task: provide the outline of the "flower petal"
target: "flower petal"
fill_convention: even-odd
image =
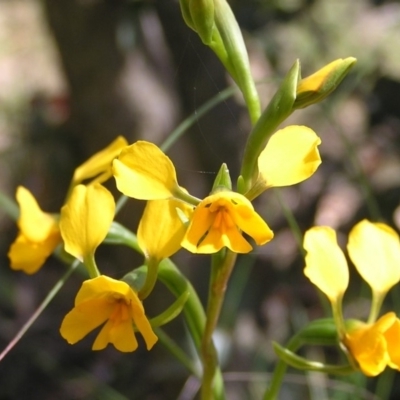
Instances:
[[[117,157],[123,148],[128,146],[128,143],[124,137],[118,136],[110,145],[95,154],[77,168],[75,170],[72,182],[74,186],[87,179],[95,177],[101,174],[101,178],[96,181],[99,183],[103,182],[112,176],[112,160]]]
[[[276,132],[270,139],[265,148],[261,153],[258,159],[258,165],[260,177],[264,182],[265,188],[287,186],[298,183],[310,177],[316,170],[321,162],[317,146],[322,142],[313,130],[305,126],[289,126]]]
[[[390,227],[381,223],[372,223],[364,219],[354,227],[349,235],[348,249],[350,257],[363,279],[369,284],[373,291],[385,294],[391,287],[399,282],[400,278],[400,242],[398,234]]]
[[[106,236],[115,214],[115,203],[112,194],[105,188],[99,184],[89,185],[90,186],[79,185],[75,187],[67,203],[61,210],[60,227],[61,233],[65,243],[65,250],[72,255],[81,260],[86,256],[94,253],[96,249]]]
[[[122,352],[131,352],[137,349],[138,345],[133,328],[132,322],[130,318],[129,319],[117,320],[116,321],[109,319],[106,324],[105,324],[96,338],[94,343],[92,347],[93,350],[101,350],[105,348],[109,343],[113,344],[116,349]],[[129,307],[126,304],[125,307]]]
[[[110,302],[104,297],[102,298],[95,298],[81,303],[75,306],[64,318],[60,330],[62,337],[67,340],[69,344],[74,344],[79,341],[90,332],[105,322],[109,317],[113,309],[114,304]]]
[[[51,214],[45,213],[41,210],[36,200],[30,192],[30,191],[19,185],[16,195],[17,201],[20,207],[20,216],[18,222],[19,227],[24,236],[30,241],[35,242],[42,242],[53,232],[58,231],[58,225],[56,220]]]
[[[154,333],[150,324],[150,323],[145,315],[143,307],[139,299],[137,299],[137,302],[131,302],[131,315],[135,325],[143,337],[146,343],[147,350],[150,350],[158,340],[158,337]]]
[[[141,219],[137,232],[139,245],[147,257],[151,257],[159,260],[169,257],[178,251],[181,247],[181,243],[186,231],[186,227],[183,221],[179,218],[177,209],[179,209],[189,218],[192,213],[192,207],[180,201],[174,200],[154,200],[148,202]]]
[[[384,334],[386,340],[388,353],[390,358],[389,367],[400,370],[400,348],[399,344],[400,332],[400,321],[397,317],[392,325]]]
[[[125,148],[113,163],[113,172],[115,177],[118,190],[127,196],[144,200],[158,200],[167,199],[173,197],[175,191],[179,189],[177,182],[175,167],[169,158],[155,145],[149,142],[143,141],[139,141]]]
[[[32,274],[37,272],[61,241],[60,233],[57,231],[49,236],[47,239],[40,243],[30,242],[24,235],[20,234],[11,246],[8,253],[11,263],[11,268],[15,270],[21,270],[28,274]]]
[[[346,259],[342,251],[337,244],[335,231],[328,227],[314,227],[305,232],[304,243],[304,247],[307,252],[305,259],[306,263],[304,273],[310,280],[316,286],[327,296],[332,303],[336,303],[343,295],[348,285],[349,279],[349,273]]]

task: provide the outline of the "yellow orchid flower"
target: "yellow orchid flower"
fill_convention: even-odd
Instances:
[[[294,125],[283,128],[272,135],[265,148],[260,154],[258,158],[258,177],[246,195],[250,200],[254,199],[268,188],[294,185],[307,179],[314,174],[321,162],[318,145],[322,142],[313,130],[305,126],[296,126]]]
[[[159,339],[154,333],[147,318],[142,304],[136,294],[127,283],[101,275],[93,279],[84,281],[75,299],[75,306],[65,317],[60,328],[61,335],[71,344],[75,344],[87,335],[91,331],[104,324],[93,345],[92,350],[102,350],[110,343],[118,350],[122,352],[133,352],[138,346],[134,331],[134,326],[142,335],[149,351]]]
[[[61,243],[61,238],[57,219],[52,215],[42,211],[32,194],[26,188],[19,186],[16,193],[16,198],[20,208],[20,216],[18,220],[19,233],[16,239],[10,248],[8,255],[11,262],[11,268],[15,270],[21,270],[28,274],[32,274],[38,271],[45,261],[52,253],[59,243]]]
[[[247,253],[251,251],[252,247],[242,235],[241,230],[252,237],[258,245],[265,244],[273,238],[273,233],[268,226],[263,220],[255,211],[250,201],[241,194],[229,191],[220,191],[205,198],[196,208],[192,216],[188,229],[182,242],[182,246],[193,253],[203,253],[208,254],[217,252],[225,246],[237,253]]]
[[[178,251],[181,247],[181,243],[186,231],[186,226],[178,214],[180,212],[188,221],[193,211],[193,207],[187,204],[177,200],[155,200],[148,201],[145,209],[139,224],[137,235],[139,245],[147,258],[151,258],[160,261],[165,258],[169,257]]]
[[[341,304],[344,293],[348,285],[349,274],[346,260],[342,251],[337,244],[335,231],[328,227],[313,227],[305,233],[304,246],[307,252],[305,274],[330,300],[340,339],[358,365],[361,371],[368,376],[376,376],[388,366],[400,370],[400,350],[397,345],[400,335],[400,321],[393,312],[389,312],[376,321],[383,300],[388,290],[400,280],[400,240],[396,232],[387,225],[363,220],[354,226],[349,235],[348,249],[350,257],[363,279],[371,286],[373,297],[370,315],[368,323],[358,321],[356,325],[346,327],[343,320]]]
[[[115,211],[115,204],[113,196],[106,188],[99,184],[87,186],[81,184],[75,186],[68,201],[61,210],[60,225],[61,234],[64,240],[65,246],[65,250],[70,254],[82,261],[87,257],[92,257],[96,249],[105,238],[107,234],[114,217]]]
[[[104,182],[112,176],[112,161],[118,156],[122,149],[129,145],[124,137],[119,136],[108,146],[91,157],[85,162],[77,168],[75,170],[72,181],[72,186],[75,186],[87,179],[95,178],[95,182],[100,183]]]
[[[386,367],[388,366],[394,369],[400,370],[400,351],[399,347],[400,327],[400,321],[392,311],[380,317],[374,324],[365,324],[361,326],[350,330],[345,336],[343,342],[349,351],[363,373],[368,376],[375,376],[383,372]]]

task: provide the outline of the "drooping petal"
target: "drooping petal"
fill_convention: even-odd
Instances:
[[[242,196],[238,197],[236,192],[232,198],[231,213],[233,219],[236,225],[244,232],[254,239],[257,245],[262,245],[270,241],[274,236],[272,231],[261,217],[255,212],[251,202]]]
[[[96,181],[99,183],[103,182],[112,176],[112,160],[117,157],[123,148],[128,146],[128,143],[124,137],[119,136],[107,147],[95,154],[82,164],[75,170],[72,182],[74,186],[82,182],[87,179],[97,177]]]
[[[108,343],[113,344],[116,349],[122,352],[131,352],[137,349],[138,345],[133,328],[132,321],[128,312],[128,305],[124,303],[122,304],[115,304],[114,317],[110,318],[102,328],[96,339],[92,347],[93,350],[101,350],[107,347]]]
[[[113,172],[116,182],[118,190],[127,196],[144,200],[161,200],[170,198],[174,196],[174,192],[179,189],[177,182],[175,167],[169,158],[155,145],[149,142],[143,141],[139,141],[125,148],[113,163]]]
[[[391,287],[399,282],[400,278],[400,242],[398,234],[390,227],[381,223],[372,223],[366,219],[354,226],[349,235],[348,250],[350,257],[363,279],[371,286],[372,290],[378,293],[386,293]]]
[[[113,310],[114,304],[110,302],[104,297],[102,298],[94,298],[79,304],[73,308],[64,318],[60,330],[62,337],[67,340],[68,343],[73,344],[79,341],[93,330],[105,322],[109,317]]]
[[[314,227],[305,232],[303,248],[308,252],[305,258],[306,264],[304,273],[310,280],[316,286],[327,296],[332,303],[336,303],[343,295],[348,286],[349,278],[349,273],[346,259],[336,240],[336,234],[334,230],[328,227]]]
[[[373,324],[362,327],[346,334],[344,341],[346,346],[358,364],[362,372],[368,376],[375,376],[381,373],[390,362],[387,343],[384,335],[386,331],[392,327],[396,320],[395,314],[391,312],[386,314]]]
[[[57,231],[49,236],[47,239],[40,243],[36,243],[29,241],[23,234],[19,234],[16,240],[12,244],[8,253],[11,263],[11,268],[15,270],[21,270],[28,274],[33,274],[37,272],[61,241],[60,233]]]
[[[19,185],[16,195],[17,201],[20,207],[20,216],[18,222],[19,227],[24,236],[30,241],[38,243],[43,241],[55,231],[58,231],[58,224],[55,218],[51,214],[45,213],[41,210],[36,200],[30,192],[30,191]]]
[[[193,253],[197,253],[197,247],[199,242],[209,230],[212,224],[215,217],[214,213],[210,213],[209,208],[211,204],[208,197],[197,206],[192,215],[191,221],[184,237],[182,241],[181,245],[189,251]]]
[[[151,257],[159,260],[169,257],[178,251],[181,247],[181,243],[186,231],[186,227],[184,223],[179,217],[177,209],[181,210],[188,220],[194,208],[180,201],[174,200],[155,200],[148,202],[145,209],[138,227],[138,241],[139,245],[147,257]]]
[[[114,217],[115,211],[115,203],[112,194],[105,188],[99,184],[95,184],[89,186],[79,185],[75,187],[67,203],[61,210],[60,228],[65,244],[65,250],[72,255],[81,260],[86,256],[94,253],[96,249],[106,236]]]
[[[131,316],[133,320],[135,325],[143,337],[145,341],[147,350],[150,350],[158,340],[158,337],[154,333],[151,326],[149,321],[146,316],[142,305],[139,299],[136,301],[131,301]]]
[[[289,126],[276,132],[270,139],[265,148],[261,153],[258,159],[258,167],[260,175],[258,181],[263,180],[265,188],[287,186],[298,183],[310,177],[316,170],[321,163],[318,146],[322,142],[313,130],[305,126]]]

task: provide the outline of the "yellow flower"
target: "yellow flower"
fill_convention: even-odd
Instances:
[[[20,185],[17,190],[16,196],[20,209],[20,216],[18,221],[19,233],[16,239],[10,248],[8,255],[11,261],[11,268],[15,270],[22,270],[29,275],[37,272],[61,241],[61,238],[57,220],[53,215],[43,212],[30,192]]]
[[[171,160],[155,145],[149,142],[143,141],[138,141],[132,145],[125,148],[120,154],[118,158],[113,161],[113,172],[116,182],[118,190],[127,196],[143,200],[161,200],[171,198],[180,190],[177,180],[175,168]]]
[[[119,136],[108,146],[88,159],[88,160],[81,165],[75,170],[72,181],[72,187],[82,182],[87,179],[94,178],[97,183],[101,183],[112,177],[112,161],[118,156],[122,149],[128,145],[126,139],[121,136]]]
[[[304,246],[307,252],[305,274],[330,300],[340,339],[356,362],[363,373],[369,376],[376,376],[388,366],[400,370],[400,350],[398,343],[400,336],[400,321],[393,312],[389,312],[376,321],[382,302],[388,290],[400,280],[400,241],[397,233],[388,226],[381,223],[374,223],[364,220],[354,226],[349,235],[348,249],[350,257],[363,279],[371,286],[373,296],[369,323],[358,322],[355,326],[345,327],[342,314],[341,303],[345,291],[348,285],[349,275],[347,263],[343,253],[337,244],[335,231],[327,227],[313,227],[305,233]]]
[[[189,219],[193,211],[193,207],[187,204],[177,200],[154,200],[148,202],[145,209],[138,227],[138,242],[146,257],[155,259],[160,261],[164,258],[168,258],[181,248],[181,243],[186,231],[186,226],[179,216],[179,212],[183,214],[182,217]]]
[[[244,237],[241,232],[242,231],[252,237],[258,245],[265,244],[273,238],[273,233],[268,226],[263,220],[255,211],[250,201],[243,196],[237,193],[229,191],[220,191],[205,198],[196,208],[193,214],[185,236],[182,242],[182,246],[191,252],[208,254],[217,252],[225,246],[234,252],[239,253],[247,253],[251,251],[252,247]]]
[[[115,203],[112,194],[100,184],[95,184],[90,186],[80,185],[75,186],[69,199],[65,206],[61,209],[60,228],[65,245],[65,250],[70,254],[82,261],[85,257],[93,255],[96,249],[105,238],[107,234],[114,217],[115,209]]]
[[[318,145],[322,142],[313,130],[305,126],[288,126],[278,131],[272,135],[265,148],[260,154],[258,158],[258,176],[250,189],[245,196],[251,200],[257,197],[268,188],[294,185],[307,179],[314,174],[321,162]]]
[[[61,334],[71,345],[79,341],[94,329],[104,324],[93,345],[92,350],[102,350],[110,343],[118,350],[122,352],[130,352],[135,350],[138,346],[134,331],[134,326],[141,333],[146,343],[147,349],[150,350],[157,341],[157,337],[152,330],[151,326],[145,314],[143,306],[136,294],[128,284],[102,275],[84,282],[76,297],[74,308],[65,316],[60,329]]]
[[[375,376],[383,372],[387,366],[399,370],[400,368],[400,351],[399,347],[400,327],[400,321],[392,311],[383,316],[373,324],[366,324],[349,331],[346,335],[343,341],[363,373],[368,376]]]

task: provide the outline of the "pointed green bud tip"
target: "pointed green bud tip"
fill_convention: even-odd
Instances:
[[[221,166],[219,171],[214,181],[214,183],[212,189],[212,193],[215,193],[216,191],[223,190],[232,190],[232,184],[230,176],[228,167],[224,162]]]
[[[338,59],[328,64],[313,74],[301,80],[300,81],[297,86],[297,96],[293,106],[294,109],[304,108],[310,105],[321,101],[336,89],[341,82],[345,77],[356,62],[355,57],[350,57],[343,59]]]
[[[197,32],[204,44],[210,45],[212,41],[212,37],[215,25],[214,0],[180,0],[181,12],[186,24],[192,29]]]

